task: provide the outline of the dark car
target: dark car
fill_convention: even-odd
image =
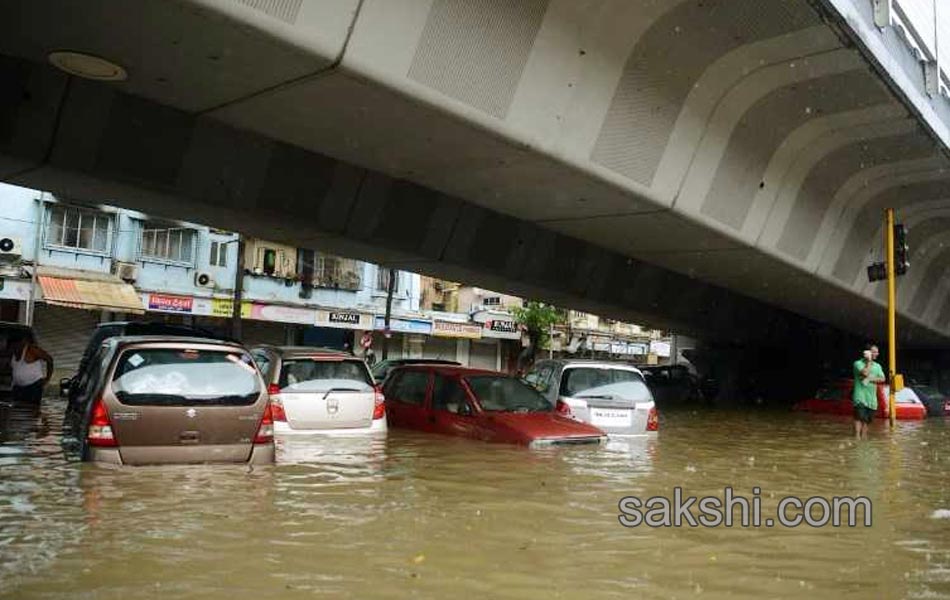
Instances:
[[[0,322],[0,394],[7,395],[12,391],[12,374],[11,369],[12,347],[12,342],[31,332],[31,328],[25,325],[8,322]]]
[[[559,415],[543,396],[521,379],[497,372],[453,366],[435,365],[408,365],[395,370],[384,388],[389,426],[399,427],[493,442],[506,442],[534,447],[552,445],[600,443],[606,439],[605,433],[597,427]]]
[[[250,354],[238,344],[203,338],[139,336],[108,338],[95,352],[75,385],[76,409],[68,418],[63,430],[83,460],[127,465],[177,463],[270,463],[274,461],[273,423],[267,390]]]
[[[658,404],[675,404],[700,401],[704,398],[701,382],[683,365],[666,365],[662,366],[644,366],[640,367],[646,381]]]
[[[76,374],[60,381],[60,395],[68,397],[67,414],[76,408],[76,395],[74,391],[75,386],[87,369],[91,359],[105,341],[113,337],[132,336],[156,336],[197,337],[227,341],[234,341],[227,337],[201,327],[153,322],[117,321],[99,324],[91,336],[82,355]]]
[[[939,391],[935,386],[918,384],[911,382],[910,386],[916,393],[921,401],[925,406],[929,416],[950,416],[950,399]]]
[[[462,366],[458,362],[450,360],[438,359],[420,358],[412,359],[407,357],[402,359],[392,359],[384,360],[376,364],[372,369],[372,373],[376,382],[381,384],[385,383],[390,373],[395,369],[399,367],[412,364],[427,365],[437,365]]]

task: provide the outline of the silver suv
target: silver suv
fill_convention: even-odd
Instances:
[[[627,364],[588,360],[553,359],[537,361],[525,376],[525,380],[547,398],[559,413],[593,425],[613,436],[644,435],[658,430],[658,420],[654,399],[639,369]]]

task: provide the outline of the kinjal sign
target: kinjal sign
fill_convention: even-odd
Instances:
[[[331,323],[336,323],[352,325],[359,325],[361,320],[359,313],[331,312],[328,315],[328,321]]]

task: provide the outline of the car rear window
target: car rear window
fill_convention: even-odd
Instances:
[[[373,380],[365,364],[359,360],[330,360],[315,358],[283,360],[278,384],[283,392],[325,392],[331,390],[370,391],[373,385]]]
[[[468,385],[476,397],[482,409],[491,412],[548,412],[552,410],[551,404],[537,391],[521,380],[511,377],[488,375],[479,375],[466,378]]]
[[[255,403],[261,391],[260,378],[250,356],[242,351],[227,352],[215,350],[145,348],[126,350],[119,356],[112,380],[112,389],[119,401],[127,405],[159,405],[180,406],[203,405],[249,405]]]
[[[565,370],[561,380],[560,395],[575,398],[619,398],[637,401],[645,401],[653,399],[642,377],[637,372],[624,369],[601,367],[576,367]]]

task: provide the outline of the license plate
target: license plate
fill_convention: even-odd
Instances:
[[[633,410],[591,408],[591,421],[593,425],[605,427],[630,427],[632,419]]]

